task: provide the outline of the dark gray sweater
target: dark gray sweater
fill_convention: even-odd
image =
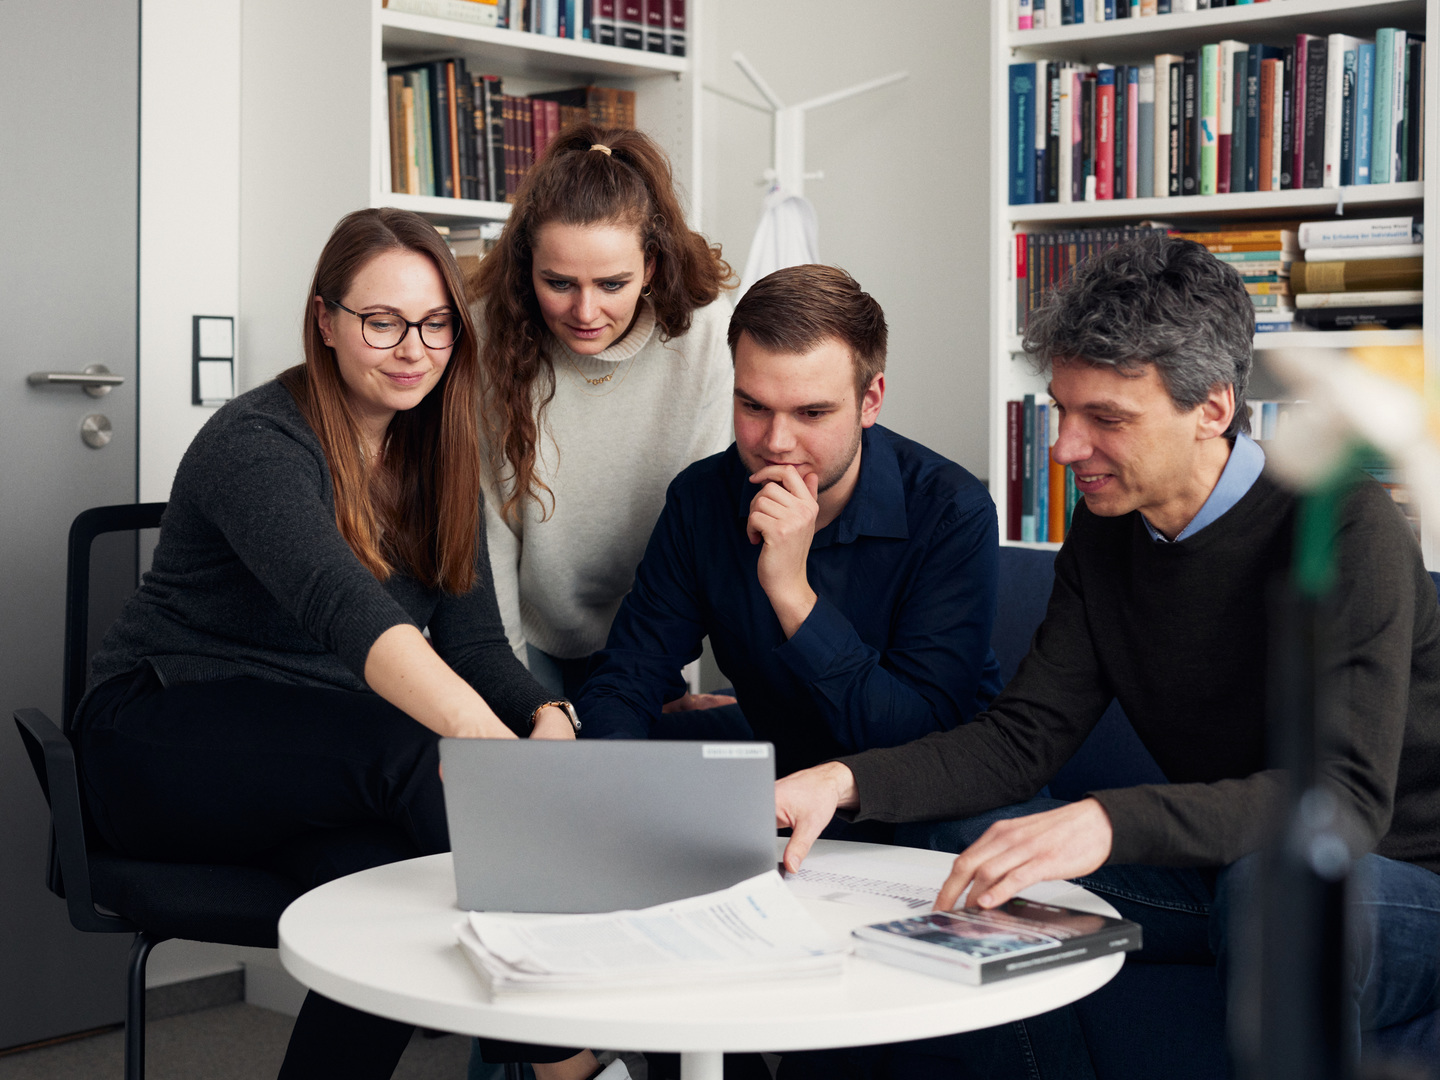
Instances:
[[[524,737],[533,711],[550,697],[530,676],[511,650],[497,609],[478,505],[477,526],[481,531],[475,588],[463,596],[450,596],[398,572],[382,584],[357,559],[337,529],[330,472],[320,444],[287,390],[272,381],[226,404],[206,424],[181,459],[150,570],[91,660],[90,688],[149,662],[165,686],[246,676],[279,682],[365,692],[363,673],[368,650],[382,633],[399,623],[427,627],[436,652],[485,699],[508,727]]]
[[[1029,798],[1070,758],[1114,696],[1171,783],[1094,792],[1114,826],[1111,863],[1224,866],[1256,848],[1281,805],[1284,779],[1267,765],[1266,728],[1268,629],[1265,601],[1268,582],[1290,565],[1296,500],[1263,475],[1235,507],[1196,535],[1175,544],[1152,541],[1138,513],[1101,519],[1081,506],[1056,562],[1053,595],[1029,654],[990,709],[967,725],[899,747],[842,759],[855,775],[860,798],[858,817],[892,821],[959,818]],[[1340,739],[1323,770],[1361,823],[1379,854],[1440,871],[1440,610],[1414,536],[1383,490],[1368,479],[1348,498],[1340,525],[1333,688]]]

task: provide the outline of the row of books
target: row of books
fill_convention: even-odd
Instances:
[[[1282,47],[1227,40],[1184,54],[1158,54],[1152,64],[1124,65],[1039,62],[1010,64],[1009,200],[1012,205],[1346,186],[1418,180],[1424,177],[1426,45],[1423,37],[1384,27],[1370,40],[1343,34],[1296,34],[1295,44]]]
[[[564,126],[587,119],[603,127],[635,127],[634,91],[592,86],[520,97],[504,94],[501,76],[469,73],[464,58],[454,58],[389,68],[388,78],[391,190],[398,193],[497,201],[511,201],[526,172]]]
[[[515,30],[677,56],[687,55],[686,0],[381,0],[389,10],[467,22],[478,25]]]
[[[1266,0],[1014,0],[1010,26],[1011,30],[1046,29],[1067,25],[1188,12],[1266,2]]]
[[[1052,461],[1050,449],[1058,435],[1058,425],[1048,401],[1037,401],[1036,395],[1027,393],[1022,400],[1007,401],[1006,411],[1007,452],[1006,535],[1009,541],[1061,542],[1065,538],[1074,509],[1080,497],[1072,471]]]
[[[1197,242],[1239,273],[1255,311],[1256,333],[1291,330],[1297,320],[1308,329],[1405,328],[1423,324],[1423,224],[1408,216],[1377,218],[1335,218],[1316,222],[1252,223],[1184,233],[1155,220],[1124,227],[1015,234],[1016,333],[1023,333],[1029,315],[1079,262],[1129,238],[1149,232],[1164,232]]]
[[[1172,229],[1171,234],[1204,246],[1216,258],[1231,265],[1239,274],[1254,310],[1256,334],[1291,330],[1296,316],[1291,281],[1292,269],[1299,256],[1298,229],[1293,223],[1288,225],[1250,224],[1219,228],[1203,232],[1179,232]]]
[[[1091,257],[1128,240],[1150,233],[1165,233],[1167,229],[1146,224],[1045,232],[1015,232],[1013,274],[1016,287],[1016,334],[1023,334],[1030,312],[1038,308],[1050,290],[1061,283],[1073,267]]]
[[[1051,403],[1030,396],[1007,402],[1007,540],[1030,542],[1064,542],[1079,496],[1072,471],[1051,459],[1051,451],[1057,432]],[[1262,443],[1282,434],[1295,410],[1304,407],[1303,401],[1247,400],[1251,437]],[[1364,469],[1386,489],[1418,535],[1419,529],[1418,513],[1402,474],[1381,456],[1364,463]]]

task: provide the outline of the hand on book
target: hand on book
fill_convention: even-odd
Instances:
[[[938,894],[935,910],[952,910],[967,887],[972,888],[968,905],[991,909],[1004,903],[1030,885],[1047,880],[1070,879],[1092,872],[1104,864],[1111,851],[1113,834],[1108,814],[1096,799],[1087,798],[1061,808],[1032,815],[998,821],[956,859],[951,874]]]

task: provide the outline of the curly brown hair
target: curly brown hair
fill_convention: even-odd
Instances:
[[[715,301],[722,288],[733,287],[733,271],[721,256],[721,248],[688,227],[674,187],[670,162],[654,140],[638,130],[601,128],[583,121],[564,128],[523,180],[497,246],[483,260],[470,282],[471,299],[483,307],[484,340],[481,355],[481,386],[492,475],[509,488],[500,510],[505,518],[516,521],[523,500],[532,499],[543,508],[550,490],[536,474],[537,445],[544,412],[555,393],[555,375],[547,352],[552,335],[544,321],[532,281],[533,243],[540,227],[553,222],[571,225],[617,224],[636,227],[646,260],[655,262],[649,297],[663,341],[683,336],[690,329],[693,310]],[[597,144],[609,147],[610,154],[590,150]]]

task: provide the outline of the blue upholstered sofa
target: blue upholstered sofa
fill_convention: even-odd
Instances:
[[[1150,1076],[1167,1080],[1225,1080],[1224,1003],[1213,965],[1127,963],[1114,981],[1076,1005],[1099,1080],[1141,1080]],[[1164,781],[1163,775],[1132,729],[1118,703],[1113,703],[1085,744],[1049,784],[1052,796],[1074,800],[1090,790]],[[1007,547],[1000,549],[999,613],[991,640],[1004,681],[1013,675],[1044,613],[1053,581],[1053,554],[1049,551]],[[1373,1046],[1378,1052],[1420,1058],[1440,1079],[1440,1015],[1439,1011],[1373,1034]],[[1433,576],[1440,591],[1440,575]]]

